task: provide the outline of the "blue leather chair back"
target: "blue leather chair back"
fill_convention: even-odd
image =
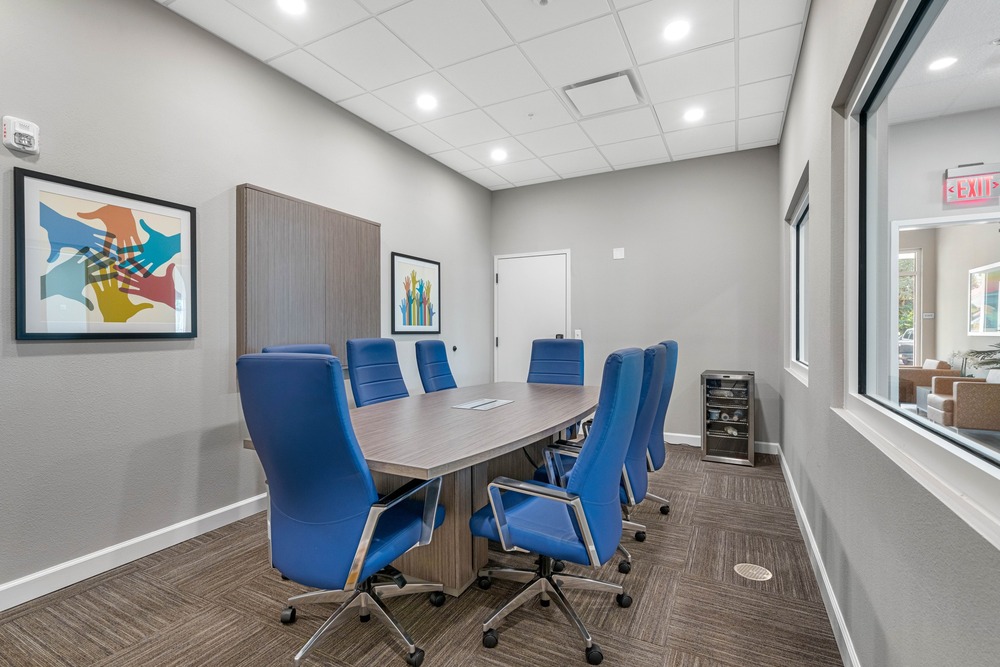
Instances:
[[[356,406],[360,407],[405,397],[409,395],[400,369],[394,340],[385,338],[348,339],[346,346],[349,376]]]
[[[663,387],[659,398],[659,402],[649,439],[648,448],[653,469],[658,470],[662,468],[665,462],[666,454],[664,442],[664,431],[665,417],[669,404],[674,384],[678,359],[678,343],[673,340],[668,340],[661,343],[666,349],[666,368],[663,380]]]
[[[262,349],[262,353],[300,353],[315,354],[332,355],[331,347],[327,344],[292,344],[286,345],[267,346]]]
[[[537,339],[532,342],[531,356],[527,383],[537,383],[579,385],[584,385],[584,349],[582,340],[574,339]]]
[[[599,559],[603,563],[613,556],[621,539],[622,521],[619,493],[622,468],[634,426],[638,409],[643,371],[643,352],[636,347],[613,352],[605,362],[597,412],[587,440],[574,466],[567,485],[567,491],[580,496],[596,546]]]
[[[448,362],[446,348],[443,342],[439,340],[426,340],[415,343],[416,359],[422,385],[426,393],[455,388],[457,387]]]
[[[317,588],[338,589],[344,586],[370,507],[377,499],[377,493],[351,424],[340,361],[331,355],[271,353],[244,355],[237,361],[237,374],[245,421],[268,480],[271,511],[272,564],[291,580]]]
[[[636,503],[641,502],[645,497],[648,486],[648,476],[646,456],[650,434],[658,407],[666,365],[666,349],[662,344],[647,347],[643,354],[643,372],[638,411],[625,462],[625,469],[632,491],[633,497]],[[621,502],[626,503],[628,499],[623,487],[621,493]]]

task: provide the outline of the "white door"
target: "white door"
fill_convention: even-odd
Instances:
[[[531,341],[538,338],[554,338],[558,333],[569,338],[570,314],[569,249],[550,252],[496,256],[495,261],[496,282],[495,289],[495,381],[525,382],[529,368]]]

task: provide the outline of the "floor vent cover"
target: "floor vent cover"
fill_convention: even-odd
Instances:
[[[758,565],[747,563],[739,563],[734,568],[736,573],[745,578],[756,581],[766,581],[771,579],[773,575],[768,569]]]

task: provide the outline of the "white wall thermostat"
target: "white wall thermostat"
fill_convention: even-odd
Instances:
[[[2,123],[2,141],[4,145],[13,150],[33,154],[39,154],[39,128],[37,124],[11,116],[3,116]]]

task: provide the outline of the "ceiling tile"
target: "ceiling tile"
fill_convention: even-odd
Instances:
[[[768,140],[770,141],[753,142],[747,143],[741,142],[738,147],[738,150],[749,150],[768,146],[772,146],[777,145],[778,141],[776,140]]]
[[[413,121],[372,95],[366,94],[339,102],[340,106],[378,127],[388,132],[412,125]]]
[[[372,13],[379,13],[397,6],[409,0],[356,0]]]
[[[429,154],[450,150],[452,146],[423,127],[419,125],[415,125],[410,127],[394,131],[391,134],[424,153]]]
[[[739,122],[738,131],[740,144],[774,140],[777,141],[780,135],[783,113],[777,113],[741,120]]]
[[[703,93],[733,87],[736,82],[734,44],[727,43],[645,65],[639,68],[644,81],[646,90],[651,102],[656,103],[694,96]]]
[[[957,113],[1000,106],[1000,67],[996,66],[985,69],[976,75],[969,77],[969,84],[953,101],[949,109],[949,113]]]
[[[955,100],[969,84],[970,77],[961,77],[956,79],[949,79],[942,81],[902,87],[894,86],[888,95],[889,123],[895,123],[920,117],[931,117],[944,114]]]
[[[511,41],[501,26],[481,2],[471,2],[467,0],[414,0],[381,15],[379,19],[415,51],[437,69],[510,45]]]
[[[506,137],[466,147],[462,150],[472,158],[485,165],[495,166],[498,164],[516,162],[534,158],[534,155],[514,138]],[[492,151],[499,148],[507,151],[507,157],[499,163],[491,157]]]
[[[476,169],[481,169],[482,165],[467,155],[458,150],[451,150],[433,154],[429,156],[459,172],[464,172]]]
[[[561,176],[602,168],[609,169],[608,163],[596,148],[587,148],[581,150],[550,156],[544,159],[545,163]]]
[[[788,97],[788,93],[791,77],[787,76],[746,85],[739,87],[739,117],[744,118],[784,111]]]
[[[365,91],[310,54],[299,49],[269,61],[271,66],[327,98],[336,102],[360,94]]]
[[[552,174],[552,175],[544,177],[526,180],[517,182],[517,186],[526,186],[544,183],[554,181],[560,180],[560,177],[556,174]]]
[[[463,172],[464,176],[488,188],[493,188],[499,186],[510,186],[509,182],[504,179],[489,169],[484,168]]]
[[[741,37],[748,36],[804,22],[807,0],[740,0],[739,15],[739,33]]]
[[[701,127],[669,133],[664,136],[671,153],[676,158],[686,154],[726,148],[734,150],[736,122],[728,122],[715,125]]]
[[[662,164],[671,160],[664,158],[628,163],[615,166],[615,171],[619,171],[624,170]]]
[[[619,10],[627,8],[647,1],[649,0],[613,0],[613,4],[615,8]]]
[[[266,60],[294,48],[294,44],[235,6],[223,0],[177,0],[170,4],[169,8],[196,24],[220,37],[240,49],[261,60]]]
[[[536,155],[542,157],[591,147],[593,144],[578,124],[574,123],[517,136],[518,140]]]
[[[436,72],[431,72],[379,90],[374,93],[377,97],[415,121],[422,122],[452,115],[472,109],[476,106]],[[424,110],[417,106],[417,98],[424,94],[434,95],[438,103],[434,109]]]
[[[484,106],[520,97],[545,90],[547,86],[517,47],[513,46],[443,69],[441,73],[466,95],[480,106]]]
[[[636,162],[667,161],[669,157],[660,135],[602,146],[600,150],[609,162],[616,167]]]
[[[371,19],[325,38],[307,47],[308,51],[367,90],[375,90],[429,71],[430,67],[377,20]]]
[[[607,0],[573,0],[552,2],[543,8],[528,0],[521,1],[503,0],[485,0],[487,4],[517,41],[522,41],[577,24],[607,13],[610,9]]]
[[[330,34],[369,17],[369,13],[352,0],[326,0],[309,3],[307,11],[300,15],[292,15],[280,9],[274,0],[230,0],[230,2],[252,15],[271,28],[299,45],[303,45]]]
[[[614,17],[610,15],[520,44],[522,49],[548,82],[555,87],[577,83],[630,68],[632,62]]]
[[[566,89],[566,94],[582,116],[590,116],[635,106],[640,103],[629,77],[623,74],[594,83]]]
[[[736,109],[735,88],[730,88],[693,97],[662,103],[655,106],[655,110],[663,132],[670,132],[700,126],[735,120],[736,116]],[[693,108],[700,108],[704,110],[705,114],[701,120],[693,123],[683,119],[685,112]]]
[[[746,38],[740,40],[739,68],[741,84],[790,75],[793,71],[801,37],[801,24]]]
[[[610,144],[659,134],[660,130],[651,108],[644,107],[639,109],[632,110],[592,119],[583,120],[580,124],[593,141],[599,145]]]
[[[472,110],[452,116],[428,122],[425,127],[455,147],[463,147],[507,136],[508,133],[481,110]]]
[[[535,181],[539,179],[550,179],[557,176],[551,169],[540,160],[536,159],[532,159],[524,161],[494,166],[493,171],[514,184],[519,184],[529,181]]]
[[[646,63],[721,42],[732,40],[734,36],[734,15],[733,0],[653,0],[619,13],[624,30],[637,62]],[[690,31],[684,38],[674,41],[663,39],[663,31],[666,25],[679,20],[684,20],[690,23]]]
[[[682,155],[675,158],[676,161],[686,160],[733,152],[735,148],[731,147],[726,147],[696,152]]]
[[[573,118],[556,95],[551,90],[486,107],[486,111],[511,134],[515,135],[565,124],[571,122]]]

